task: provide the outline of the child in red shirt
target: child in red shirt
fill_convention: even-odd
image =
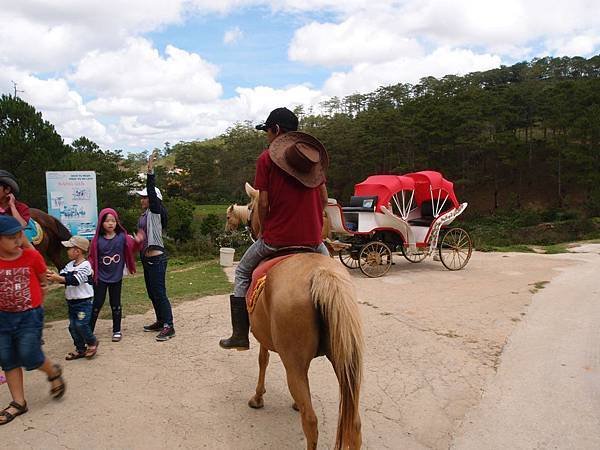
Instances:
[[[38,252],[28,247],[22,249],[22,242],[25,238],[22,231],[22,225],[12,216],[0,215],[0,365],[5,374],[6,379],[13,400],[4,410],[0,411],[0,426],[9,423],[16,417],[29,411],[24,397],[23,367],[28,371],[38,369],[45,372],[51,385],[51,396],[55,399],[61,398],[66,390],[60,366],[51,362],[44,354],[41,347],[41,340],[44,317],[42,304],[43,300],[42,284],[45,280],[46,270],[45,262]]]

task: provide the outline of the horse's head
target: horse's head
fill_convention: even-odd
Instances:
[[[226,217],[225,231],[231,231],[235,230],[239,227],[241,220],[240,216],[236,212],[236,208],[237,204],[233,204],[228,207]]]

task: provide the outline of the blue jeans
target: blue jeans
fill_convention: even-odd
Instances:
[[[160,255],[149,257],[142,256],[141,259],[144,271],[144,277],[147,293],[152,302],[156,317],[157,322],[166,325],[173,326],[173,318],[171,305],[166,293],[166,285],[167,255],[163,253]]]
[[[0,365],[5,372],[19,367],[23,367],[27,370],[33,370],[39,368],[45,360],[45,356],[42,350],[41,343],[42,332],[44,320],[44,312],[42,307],[28,310],[21,312],[0,312]]]
[[[98,342],[91,329],[91,323],[93,303],[93,298],[77,300],[67,300],[69,319],[69,331],[76,349],[80,353],[85,352],[87,346],[94,345]]]
[[[261,261],[277,252],[282,247],[274,247],[266,244],[261,237],[249,247],[240,261],[235,272],[235,277],[234,296],[239,297],[245,297],[247,291],[252,281],[252,273]],[[325,245],[322,243],[314,248],[317,252],[330,257],[329,253]]]

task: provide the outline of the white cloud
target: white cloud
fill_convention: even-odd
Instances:
[[[175,99],[179,101],[192,103],[210,101],[219,98],[222,93],[222,87],[216,80],[217,68],[201,58],[198,54],[187,52],[170,45],[166,46],[165,57],[161,56],[148,40],[140,38],[130,38],[125,47],[118,50],[105,52],[91,52],[82,59],[69,79],[85,91],[91,91],[99,98],[111,97],[125,99],[137,99],[156,100]]]
[[[417,81],[425,75],[440,76],[487,69],[516,60],[547,55],[590,56],[600,50],[600,1],[580,0],[355,0],[279,0],[171,0],[90,1],[66,0],[55,2],[0,0],[0,87],[7,93],[13,78],[25,92],[21,96],[43,112],[67,141],[85,135],[104,146],[143,149],[161,145],[165,141],[173,142],[214,136],[239,120],[263,121],[272,109],[279,106],[316,105],[328,96],[372,91],[381,85]],[[142,34],[182,23],[191,16],[236,13],[254,5],[269,10],[279,18],[284,17],[292,27],[297,26],[288,48],[288,58],[301,70],[308,70],[302,64],[335,69],[321,87],[300,84],[278,89],[267,86],[238,88],[232,98],[223,98],[219,69],[200,55],[177,47],[176,42],[159,49]],[[223,43],[230,46],[245,37],[238,26],[223,32]],[[315,21],[312,13],[327,11],[324,22]]]
[[[243,37],[243,33],[241,29],[240,28],[236,26],[236,27],[230,29],[226,31],[223,38],[223,42],[226,44],[233,44],[237,42]]]
[[[107,132],[107,128],[90,112],[84,103],[80,94],[70,88],[66,80],[62,78],[52,78],[44,80],[14,68],[6,67],[0,67],[0,86],[9,84],[12,79],[18,84],[20,98],[32,105],[42,113],[43,119],[51,122],[67,143],[83,135],[103,145],[111,145],[114,141]]]
[[[559,56],[586,56],[594,54],[600,46],[600,31],[591,31],[587,33],[574,36],[565,36],[548,40],[546,43],[547,48],[547,52]]]
[[[420,48],[418,42],[427,43],[429,47],[478,48],[483,53],[492,53],[514,58],[530,57],[534,42],[551,37],[561,38],[580,34],[585,30],[595,30],[595,35],[600,35],[600,27],[597,19],[600,15],[600,1],[574,0],[568,2],[557,0],[505,0],[501,1],[461,0],[417,0],[401,2],[365,2],[348,4],[341,3],[340,8],[345,7],[339,20],[325,23],[312,22],[296,30],[289,48],[289,56],[293,60],[326,66],[392,61],[400,57],[417,56]],[[588,55],[598,49],[598,45],[587,37],[574,46],[588,50]],[[331,2],[314,0],[323,7]]]
[[[401,58],[383,63],[373,64],[367,63],[355,65],[350,71],[333,73],[323,86],[323,93],[327,95],[343,96],[356,92],[371,92],[380,86],[404,82],[416,83],[423,77],[430,76],[440,77],[450,74],[463,74],[474,71],[486,70],[500,65],[501,59],[498,55],[484,54],[477,54],[469,50],[441,47],[425,57]]]
[[[386,26],[386,20],[366,21],[357,16],[348,19],[339,24],[328,23],[322,24],[313,22],[296,31],[289,48],[289,56],[291,60],[328,66],[343,65],[371,62],[382,62],[399,57],[414,57],[423,54],[423,50],[415,38],[405,37],[392,26]]]
[[[166,2],[159,0],[129,0],[125,2],[117,0],[92,1],[64,0],[56,2],[22,1],[0,0],[0,63],[14,65],[23,69],[39,71],[52,71],[64,69],[88,52],[94,50],[107,50],[119,48],[128,37],[156,29],[162,26],[180,22],[186,1],[182,0],[174,0]]]

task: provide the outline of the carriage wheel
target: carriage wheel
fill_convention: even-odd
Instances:
[[[422,249],[418,249],[417,253],[415,253],[409,254],[403,244],[401,244],[401,248],[403,256],[410,262],[413,263],[419,263],[423,261],[427,256],[427,253]]]
[[[450,228],[444,235],[439,246],[439,253],[442,264],[449,270],[461,270],[468,262],[472,253],[472,242],[468,233],[463,228]]]
[[[389,247],[384,243],[377,241],[372,241],[365,245],[360,252],[358,261],[360,269],[366,276],[375,278],[382,276],[389,271],[392,263],[392,253]]]
[[[357,252],[355,250],[353,253],[352,249],[344,249],[339,251],[339,258],[343,265],[350,269],[355,269],[359,267],[359,260],[357,256]]]

